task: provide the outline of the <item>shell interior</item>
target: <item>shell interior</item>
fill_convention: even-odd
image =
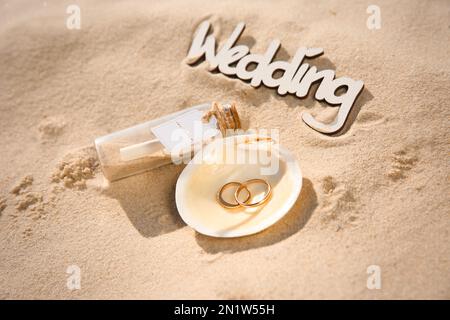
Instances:
[[[263,230],[275,223],[285,215],[294,204],[299,196],[302,185],[302,175],[295,157],[287,150],[271,141],[252,143],[248,143],[248,139],[254,139],[257,135],[239,135],[215,140],[198,152],[185,168],[179,177],[176,187],[176,203],[180,215],[187,224],[200,233],[216,237],[237,237],[253,234]],[[225,183],[233,181],[241,182],[256,178],[264,179],[269,182],[272,188],[272,194],[269,200],[259,207],[247,208],[228,209],[221,206],[216,199],[217,192]],[[263,197],[266,190],[264,185],[249,186],[252,196],[248,203],[256,202]],[[231,188],[224,193],[225,200],[231,202],[235,191]],[[242,198],[246,197],[246,191],[242,191]]]

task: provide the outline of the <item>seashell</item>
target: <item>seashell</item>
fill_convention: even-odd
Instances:
[[[297,200],[302,186],[302,174],[296,159],[288,150],[280,146],[273,139],[255,134],[230,136],[222,139],[217,139],[207,145],[195,155],[182,172],[177,181],[175,194],[178,211],[183,221],[201,234],[216,237],[237,237],[249,235],[262,231],[278,221],[287,213]],[[257,178],[263,179],[269,182],[272,188],[271,198],[261,206],[250,208],[240,207],[236,209],[228,209],[221,206],[216,200],[216,195],[219,189],[226,183],[233,181],[241,182]],[[250,189],[252,196],[248,203],[259,201],[265,194],[265,186],[261,184]],[[234,194],[232,189],[229,195],[223,195],[229,197]]]

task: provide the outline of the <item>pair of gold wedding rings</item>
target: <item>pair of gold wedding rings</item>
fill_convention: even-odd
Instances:
[[[218,203],[223,207],[229,209],[234,209],[242,207],[246,208],[250,208],[259,206],[263,204],[268,201],[271,195],[272,191],[271,185],[266,180],[262,179],[251,179],[242,183],[234,181],[225,184],[218,190],[216,198]],[[248,186],[254,184],[264,184],[266,189],[264,195],[260,201],[249,203],[250,199],[252,198],[252,194],[248,188]],[[223,198],[223,192],[228,189],[234,187],[236,187],[234,194],[235,203],[231,203],[227,201]],[[244,190],[247,194],[244,200],[240,199],[241,194]]]

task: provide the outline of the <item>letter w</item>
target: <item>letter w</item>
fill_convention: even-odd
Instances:
[[[197,62],[201,58],[205,55],[205,59],[209,62],[210,66],[209,69],[214,70],[218,64],[216,60],[215,51],[215,39],[213,35],[207,36],[210,28],[210,24],[207,20],[201,23],[196,31],[195,36],[192,42],[187,58],[187,63],[191,65]]]
[[[207,36],[210,28],[210,24],[207,20],[201,23],[197,29],[189,51],[186,62],[191,65],[195,63],[204,56],[209,65],[208,69],[211,71],[215,70],[218,66],[222,58],[226,55],[227,51],[231,49],[236,42],[245,27],[245,24],[241,22],[236,27],[233,32],[221,48],[218,54],[216,56],[215,50],[216,42],[214,36],[212,35]],[[247,54],[248,48],[247,49],[244,54]]]

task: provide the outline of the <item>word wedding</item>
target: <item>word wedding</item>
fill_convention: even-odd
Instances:
[[[310,48],[302,47],[298,49],[291,62],[281,61],[272,61],[280,46],[280,40],[272,40],[265,54],[250,54],[250,49],[244,45],[235,45],[245,27],[245,23],[239,23],[222,47],[215,53],[216,41],[212,34],[208,35],[210,28],[210,24],[207,20],[198,26],[187,57],[187,63],[191,65],[197,62],[204,56],[209,65],[209,71],[213,71],[218,68],[220,72],[226,75],[235,75],[242,80],[250,80],[250,86],[257,87],[263,84],[268,87],[276,88],[279,95],[294,94],[300,98],[306,97],[313,83],[320,81],[320,84],[315,94],[315,99],[319,101],[325,100],[330,105],[340,105],[336,118],[332,123],[327,124],[319,122],[309,113],[303,113],[302,118],[305,123],[317,131],[324,133],[333,133],[339,131],[343,126],[357,97],[363,88],[363,82],[346,77],[335,78],[335,72],[331,70],[324,70],[318,71],[315,66],[309,67],[308,63],[302,63],[305,58],[315,58],[323,53],[323,48]],[[346,92],[339,95],[335,93],[341,88],[346,88]],[[277,78],[273,77],[276,72],[282,72],[282,76]],[[250,66],[256,67],[249,71]]]

